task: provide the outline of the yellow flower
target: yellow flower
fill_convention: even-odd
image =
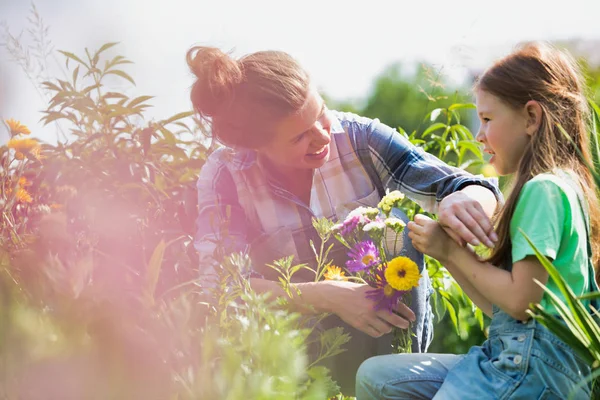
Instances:
[[[473,250],[477,256],[481,259],[486,259],[490,257],[492,253],[492,249],[488,247],[481,243],[482,244],[480,244],[476,246],[472,246]]]
[[[32,202],[32,198],[30,194],[24,189],[23,188],[19,188],[16,192],[16,199],[21,202],[31,203]]]
[[[9,120],[5,120],[5,121],[9,128],[12,136],[18,135],[19,134],[23,134],[27,135],[31,133],[31,131],[26,127],[28,126],[22,125],[19,121],[12,119],[7,119]]]
[[[31,150],[30,154],[38,160],[45,158],[45,157],[41,155],[41,146],[38,145]]]
[[[344,281],[348,280],[341,268],[334,265],[327,265],[327,269],[324,275],[324,276],[326,280]]]
[[[418,286],[418,282],[421,277],[417,264],[408,258],[407,257],[399,256],[389,262],[385,271],[385,277],[389,285],[394,289],[400,291],[406,291]]]
[[[18,185],[22,187],[31,186],[31,182],[30,182],[24,177],[20,177],[18,181]]]
[[[24,138],[23,139],[17,138],[11,138],[8,142],[6,147],[11,148],[18,152],[25,153],[30,152],[35,148],[39,147],[39,143],[36,139]]]
[[[394,190],[383,197],[379,203],[378,206],[384,213],[388,217],[390,212],[393,207],[398,207],[404,198],[404,194],[398,190]]]

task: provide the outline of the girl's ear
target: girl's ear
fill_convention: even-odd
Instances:
[[[542,116],[543,113],[541,105],[536,100],[531,100],[526,103],[525,107],[525,111],[527,116],[526,129],[526,133],[530,136],[537,132],[541,124]]]

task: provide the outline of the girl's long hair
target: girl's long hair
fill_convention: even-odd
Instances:
[[[498,266],[504,265],[511,257],[510,224],[520,192],[524,184],[535,176],[556,169],[571,171],[577,177],[589,205],[591,225],[590,240],[593,248],[594,264],[598,276],[598,253],[600,218],[600,213],[593,176],[585,163],[593,165],[589,149],[588,125],[589,119],[589,111],[584,89],[584,82],[577,64],[569,54],[545,43],[527,43],[512,53],[493,64],[477,81],[475,88],[490,93],[515,109],[522,109],[528,101],[533,100],[539,103],[542,109],[542,120],[538,131],[533,134],[513,178],[511,190],[504,206],[495,217],[496,227],[499,239],[488,261]],[[570,138],[566,137],[561,128],[567,133]],[[583,157],[579,155],[577,149],[582,153]]]

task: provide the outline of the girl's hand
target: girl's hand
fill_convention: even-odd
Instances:
[[[411,238],[413,246],[419,251],[432,257],[443,263],[449,259],[449,255],[454,248],[459,245],[447,234],[439,223],[426,216],[421,214],[416,214],[412,222],[411,220],[407,226],[409,230],[408,236]]]

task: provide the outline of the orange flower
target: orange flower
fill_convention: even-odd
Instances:
[[[33,148],[30,153],[32,156],[38,160],[45,158],[45,157],[41,155],[41,146],[37,145],[39,146]]]
[[[21,202],[31,203],[32,202],[32,198],[30,194],[24,189],[23,188],[19,188],[16,193],[16,199]]]
[[[30,152],[33,148],[39,147],[39,143],[36,139],[24,138],[12,138],[7,142],[7,147],[10,148],[15,149],[15,151],[24,152]]]
[[[25,177],[20,177],[18,181],[18,185],[22,187],[31,186],[32,183],[28,181]]]
[[[10,138],[6,146],[15,150],[15,158],[18,160],[22,160],[25,158],[25,154],[30,154],[39,159],[40,157],[41,147],[36,139],[24,138]]]
[[[31,131],[26,127],[28,126],[22,125],[19,121],[12,119],[7,119],[9,120],[5,120],[5,121],[9,128],[12,136],[18,135],[19,134],[23,134],[27,135],[31,133]]]

